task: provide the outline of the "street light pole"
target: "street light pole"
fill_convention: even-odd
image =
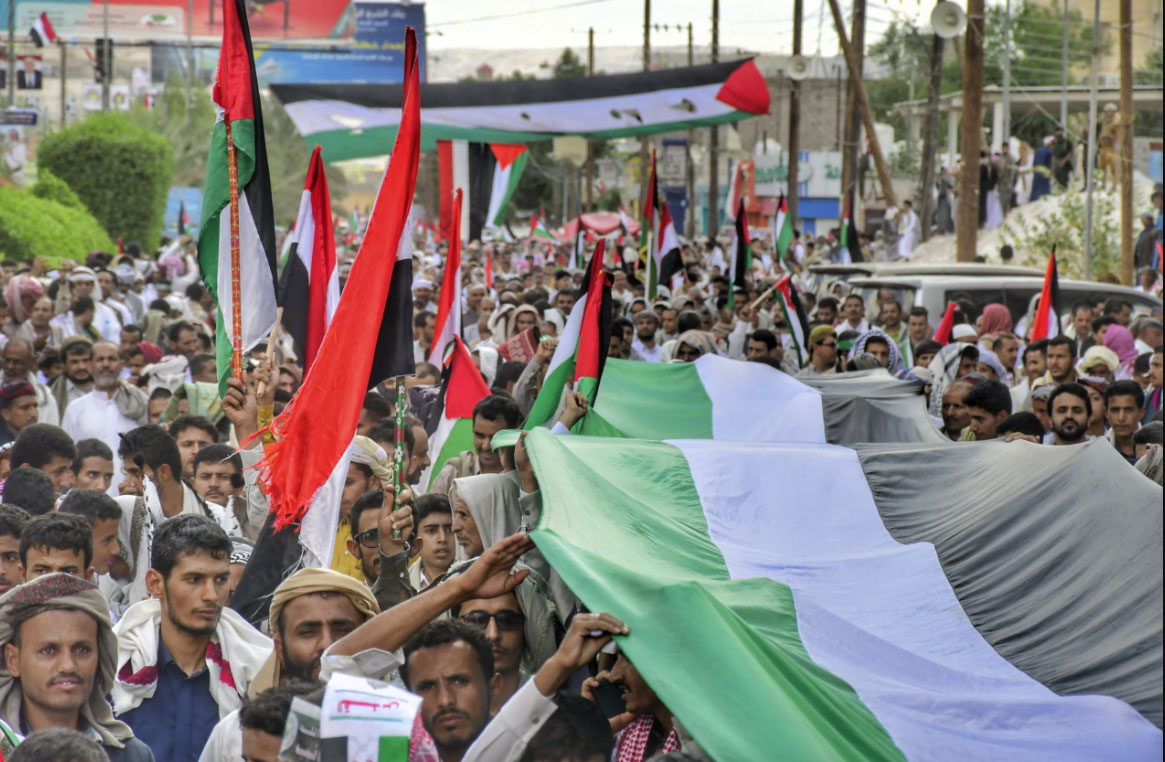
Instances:
[[[110,81],[112,77],[112,42],[109,37],[109,5],[108,0],[103,0],[103,45],[99,52],[103,64],[102,79],[102,111],[108,111],[110,107]],[[103,70],[108,67],[108,71]]]
[[[1084,169],[1086,181],[1085,238],[1085,280],[1092,280],[1092,268],[1094,213],[1094,200],[1096,152],[1098,140],[1097,129],[1098,65],[1100,40],[1099,33],[1101,0],[1095,0],[1092,49],[1091,51],[1090,96],[1088,123],[1088,138]]]

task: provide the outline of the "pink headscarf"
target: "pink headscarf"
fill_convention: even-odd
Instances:
[[[1013,328],[1013,322],[1010,312],[1006,306],[996,303],[986,305],[979,320],[978,338],[988,334],[993,335],[1004,332],[1011,332]]]
[[[38,299],[45,295],[45,290],[41,283],[31,276],[23,275],[15,275],[10,280],[7,287],[5,296],[13,315],[14,321],[18,324],[23,322],[29,318],[28,313],[23,304],[23,297],[31,296]]]
[[[1116,353],[1121,363],[1122,369],[1127,373],[1131,373],[1132,366],[1137,356],[1135,340],[1128,328],[1118,324],[1111,324],[1106,329],[1104,334],[1103,345]]]

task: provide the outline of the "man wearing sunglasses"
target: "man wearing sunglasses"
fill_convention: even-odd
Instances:
[[[837,337],[835,329],[828,325],[819,325],[810,332],[809,341],[810,361],[797,375],[801,377],[809,377],[832,374],[836,372],[837,344]]]

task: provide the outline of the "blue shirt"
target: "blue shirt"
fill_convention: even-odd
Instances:
[[[190,677],[181,670],[159,639],[157,667],[158,674],[154,697],[145,700],[136,708],[126,712],[118,718],[130,726],[136,737],[150,747],[156,760],[174,762],[197,762],[214,726],[219,720],[219,709],[209,689],[210,674],[205,667]]]

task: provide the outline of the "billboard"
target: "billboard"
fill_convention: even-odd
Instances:
[[[167,41],[185,39],[187,32],[187,16],[189,7],[193,35],[197,37],[220,37],[222,32],[222,0],[108,0],[109,36],[119,40],[138,40],[149,39]],[[247,0],[248,18],[253,40],[338,39],[351,38],[352,17],[349,0]],[[94,38],[103,36],[105,0],[55,0],[48,2],[33,0],[0,0],[0,29],[6,31],[10,3],[16,2],[16,35],[27,34],[40,12],[46,12],[57,34],[65,38]]]
[[[423,82],[425,61],[424,6],[416,2],[396,3],[358,2],[352,3],[353,38],[335,50],[303,51],[280,49],[265,49],[260,43],[255,46],[257,74],[263,83],[398,83],[402,81],[405,28],[411,25],[417,33],[421,69],[419,75]]]

